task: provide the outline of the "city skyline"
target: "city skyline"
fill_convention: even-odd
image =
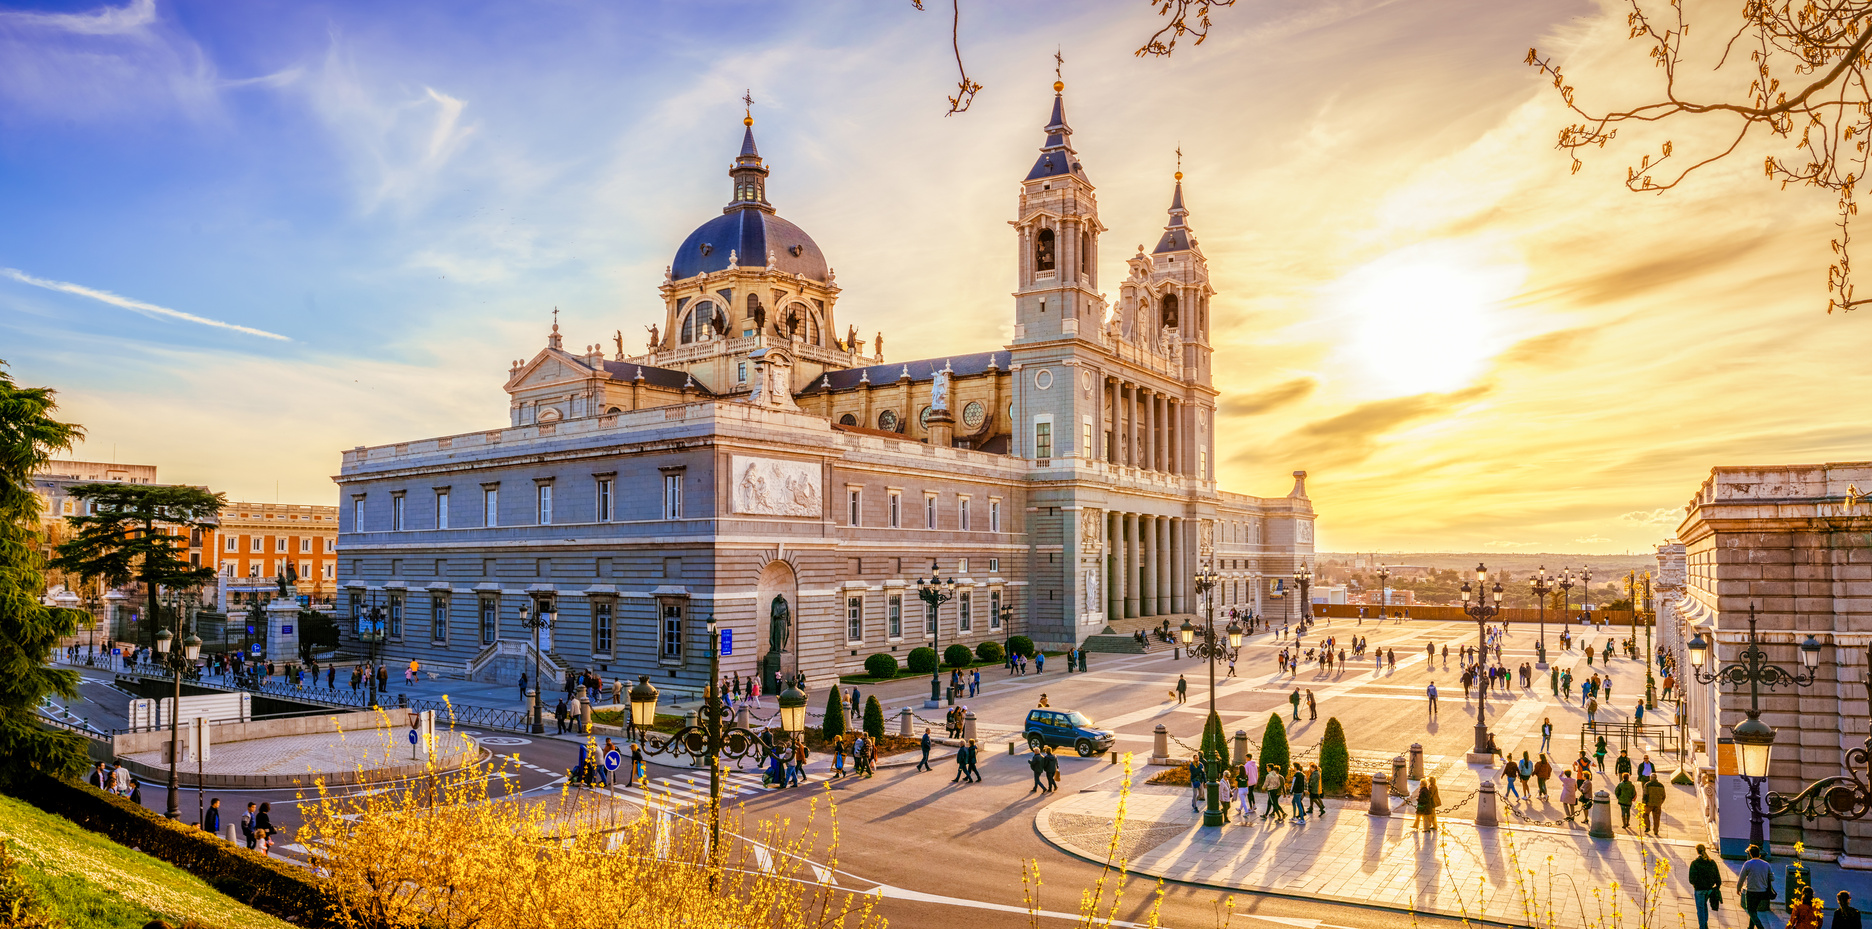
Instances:
[[[1685,503],[1714,466],[1865,459],[1863,417],[1868,320],[1822,312],[1832,199],[1764,184],[1746,156],[1662,198],[1624,193],[1619,172],[1642,146],[1594,155],[1575,177],[1551,140],[1565,119],[1548,83],[1519,60],[1529,44],[1560,52],[1588,91],[1645,79],[1649,66],[1612,6],[1342,3],[1295,14],[1253,5],[1217,12],[1213,38],[1158,61],[1130,55],[1158,22],[1135,3],[962,8],[962,54],[984,90],[966,114],[943,117],[955,70],[942,13],[849,4],[800,9],[722,4],[642,12],[560,9],[519,20],[498,9],[370,11],[346,4],[231,11],[135,0],[127,4],[0,10],[0,190],[19,219],[0,234],[0,352],[22,383],[51,385],[91,437],[70,458],[157,463],[166,479],[208,485],[235,498],[332,504],[341,448],[500,426],[506,364],[539,350],[557,306],[568,346],[623,339],[630,352],[664,313],[655,288],[683,233],[723,204],[748,90],[775,207],[816,239],[839,274],[841,313],[867,338],[882,330],[893,362],[1011,338],[1015,245],[1005,225],[1044,124],[1057,47],[1064,50],[1067,112],[1107,224],[1101,289],[1114,298],[1131,245],[1159,235],[1180,147],[1191,223],[1214,272],[1221,481],[1248,494],[1283,493],[1288,470],[1307,469],[1324,551],[1644,551],[1676,530]]]

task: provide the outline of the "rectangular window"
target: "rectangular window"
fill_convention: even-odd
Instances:
[[[991,500],[989,514],[989,531],[994,532],[1001,532],[1001,501],[997,500]]]
[[[989,617],[990,629],[999,630],[1002,626],[1001,590],[990,590]]]
[[[682,518],[682,473],[673,473],[663,475],[663,518],[667,520],[677,520]]]
[[[363,532],[365,509],[365,500],[363,496],[353,497],[352,532]]]
[[[235,535],[229,534],[225,540],[225,551],[230,552],[236,552],[238,540]]]
[[[1034,459],[1050,459],[1052,455],[1052,435],[1050,422],[1037,422],[1034,426]]]
[[[998,558],[991,558],[988,559],[988,572],[991,574],[997,574],[999,570]]]
[[[683,654],[683,605],[679,603],[664,602],[661,609],[660,640],[659,656],[665,661],[681,661]]]
[[[593,610],[594,624],[594,648],[597,653],[609,655],[612,651],[613,629],[613,605],[607,601],[601,601],[594,604]]]
[[[1090,417],[1082,417],[1082,444],[1080,448],[1081,457],[1090,457],[1093,446],[1093,425]]]
[[[312,550],[312,539],[309,537],[299,537],[299,551],[302,553],[310,553]]]
[[[498,518],[498,507],[499,501],[498,488],[494,487],[483,488],[483,521],[485,527],[495,527],[499,525]]]
[[[745,362],[740,362],[737,366],[737,383],[745,383],[747,380],[747,367]]]
[[[441,642],[447,639],[447,619],[448,603],[446,598],[438,596],[432,597],[431,608],[431,633],[433,641]]]
[[[449,528],[449,509],[450,495],[448,491],[438,491],[435,495],[435,529],[444,530]]]
[[[847,597],[847,638],[849,642],[858,642],[863,640],[863,599],[859,597]]]
[[[388,631],[390,637],[398,639],[402,638],[403,602],[401,597],[393,596],[389,598],[388,611]]]
[[[312,574],[312,561],[299,561],[297,570],[299,578],[311,580]]]
[[[861,512],[862,496],[860,490],[852,489],[848,491],[848,525],[855,527],[861,525]]]
[[[1207,459],[1206,450],[1198,450],[1198,460],[1197,477],[1200,479],[1206,479],[1207,475]]]
[[[498,619],[498,600],[483,597],[479,602],[479,625],[481,641],[483,645],[493,644],[497,639]]]
[[[972,631],[972,592],[965,591],[958,594],[957,600],[958,604],[958,632],[965,633]]]
[[[392,531],[401,531],[405,529],[405,505],[406,499],[403,494],[397,494],[392,496]]]
[[[261,576],[260,571],[261,566],[258,560],[251,562],[248,566],[248,578],[257,578]]]
[[[603,522],[610,521],[614,518],[613,507],[613,493],[614,481],[608,478],[597,480],[597,521]]]
[[[327,553],[331,553],[335,552],[335,538],[327,537],[324,541],[324,551]]]
[[[926,494],[925,501],[925,515],[926,529],[933,529],[937,528],[937,496],[930,494]]]
[[[956,573],[959,575],[967,575],[969,570],[969,559],[965,557],[958,559]]]
[[[324,580],[335,580],[335,563],[328,562],[323,565],[323,571],[322,575]]]
[[[938,616],[937,607],[931,604],[925,603],[925,627],[924,631],[927,636],[936,636],[938,633]]]
[[[553,488],[551,484],[541,484],[537,486],[537,508],[538,515],[537,522],[542,525],[552,524],[552,492]]]
[[[893,594],[888,597],[887,606],[887,627],[888,637],[892,639],[899,639],[902,635],[902,594]]]
[[[888,497],[888,525],[892,528],[899,528],[901,524],[901,492],[891,491]]]
[[[970,499],[966,497],[959,498],[958,509],[958,528],[965,531],[970,530]]]

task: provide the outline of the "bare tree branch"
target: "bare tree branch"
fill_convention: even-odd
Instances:
[[[952,0],[952,45],[959,72],[958,95],[947,97],[950,107],[946,115],[954,115],[968,110],[976,93],[983,89],[982,85],[971,80],[966,73],[959,47],[959,0]],[[923,0],[911,0],[913,6],[921,12],[925,9]]]
[[[1162,16],[1169,17],[1169,21],[1155,33],[1135,53],[1138,57],[1155,56],[1167,57],[1172,54],[1178,41],[1187,35],[1195,37],[1192,44],[1199,45],[1206,39],[1212,24],[1209,15],[1211,8],[1234,6],[1235,0],[1146,0]]]
[[[1549,76],[1566,107],[1582,121],[1560,129],[1556,147],[1570,154],[1572,171],[1580,171],[1582,149],[1607,146],[1622,123],[1655,123],[1677,117],[1733,120],[1735,129],[1726,146],[1654,175],[1677,156],[1670,141],[1662,143],[1657,159],[1647,154],[1627,172],[1626,187],[1633,192],[1662,192],[1674,188],[1695,171],[1735,152],[1750,134],[1760,130],[1789,144],[1790,151],[1765,158],[1764,174],[1784,188],[1797,183],[1835,192],[1839,234],[1830,244],[1836,258],[1828,271],[1829,313],[1850,311],[1869,302],[1855,299],[1849,252],[1851,218],[1858,213],[1855,190],[1865,175],[1872,132],[1872,89],[1865,70],[1872,65],[1872,0],[1744,0],[1741,23],[1710,70],[1721,73],[1740,39],[1753,36],[1750,64],[1754,76],[1746,94],[1733,99],[1691,100],[1678,94],[1677,77],[1686,60],[1683,42],[1689,28],[1681,0],[1666,0],[1671,14],[1662,20],[1651,15],[1640,0],[1630,0],[1629,37],[1649,43],[1648,54],[1665,74],[1659,100],[1627,110],[1593,113],[1580,106],[1558,63],[1530,48],[1525,62]]]

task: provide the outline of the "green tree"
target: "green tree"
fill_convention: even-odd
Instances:
[[[847,730],[844,714],[843,693],[838,686],[827,687],[827,702],[822,727],[822,736],[828,742],[842,736]]]
[[[919,646],[908,653],[906,664],[909,671],[918,674],[925,674],[933,672],[937,667],[937,654],[934,649],[927,646]]]
[[[60,639],[75,630],[78,611],[44,607],[38,600],[44,589],[44,562],[38,550],[40,499],[32,490],[31,475],[54,451],[68,449],[83,433],[81,427],[51,418],[57,407],[52,389],[18,387],[0,362],[0,786],[17,783],[35,771],[66,777],[76,776],[87,763],[84,739],[74,733],[44,729],[38,722],[37,708],[48,695],[76,698],[77,675],[73,671],[52,669],[46,664]]]
[[[1290,751],[1284,724],[1278,712],[1270,715],[1261,744],[1261,756],[1259,760],[1264,771],[1268,765],[1276,765],[1284,774],[1290,762]]]
[[[190,565],[185,550],[176,546],[173,533],[184,533],[193,528],[212,528],[225,501],[224,495],[191,486],[96,483],[72,486],[67,493],[92,504],[88,513],[67,517],[77,535],[59,545],[52,566],[87,579],[97,578],[114,588],[136,580],[145,586],[148,610],[139,637],[147,645],[154,645],[159,587],[191,588],[211,582],[215,574],[210,567]]]
[[[943,655],[944,664],[952,668],[960,668],[970,664],[974,657],[973,651],[967,645],[956,643],[945,648]]]
[[[1022,635],[1014,635],[1008,641],[1007,651],[1011,654],[1024,657],[1032,658],[1035,654],[1033,641],[1029,637]]]
[[[1202,752],[1205,757],[1207,776],[1213,779],[1220,776],[1222,767],[1227,764],[1229,757],[1222,725],[1219,715],[1211,710],[1205,724],[1201,741]]]
[[[863,723],[865,733],[874,740],[882,739],[884,735],[884,717],[881,705],[875,696],[865,698]]]
[[[316,610],[302,609],[297,613],[300,654],[303,662],[310,663],[315,653],[336,651],[341,645],[339,627],[331,615]]]
[[[1349,751],[1343,729],[1336,717],[1329,717],[1321,745],[1320,760],[1323,788],[1330,792],[1343,792],[1349,777]]]

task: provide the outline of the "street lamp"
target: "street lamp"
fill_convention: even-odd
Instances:
[[[1546,596],[1556,585],[1553,578],[1549,577],[1543,564],[1529,581],[1530,590],[1539,603],[1539,638],[1537,642],[1537,668],[1548,668],[1544,636],[1544,620]]]
[[[1640,582],[1635,572],[1628,572],[1627,591],[1631,605],[1633,621],[1632,633],[1635,646],[1635,626],[1640,616],[1644,616],[1647,635],[1644,658],[1646,669],[1645,705],[1647,709],[1656,709],[1653,644],[1651,629],[1653,622],[1649,571],[1642,576],[1642,598],[1640,598]]]
[[[1863,747],[1851,749],[1845,755],[1847,774],[1824,778],[1809,785],[1790,798],[1771,791],[1767,797],[1768,816],[1772,817],[1796,813],[1810,821],[1824,816],[1845,820],[1862,820],[1872,813],[1872,737],[1868,737]],[[1872,673],[1864,678],[1868,699],[1872,699]],[[1872,645],[1867,645],[1868,666],[1872,668]],[[1869,775],[1862,778],[1857,768],[1865,768]]]
[[[1381,581],[1381,592],[1379,620],[1381,624],[1388,608],[1388,580],[1392,575],[1388,567],[1381,564],[1377,573]]]
[[[1758,641],[1755,603],[1750,603],[1747,647],[1738,655],[1738,661],[1705,674],[1702,670],[1710,646],[1700,632],[1686,645],[1693,675],[1701,683],[1708,684],[1720,682],[1736,686],[1746,683],[1750,689],[1750,704],[1744,721],[1732,727],[1732,736],[1741,756],[1742,774],[1749,786],[1750,843],[1762,847],[1765,857],[1768,853],[1760,788],[1767,775],[1776,731],[1760,720],[1759,689],[1764,685],[1772,689],[1785,684],[1801,687],[1811,686],[1816,679],[1820,645],[1810,634],[1799,647],[1800,662],[1806,673],[1790,672],[1769,662]]]
[[[1313,576],[1307,564],[1303,559],[1292,577],[1300,588],[1300,609],[1304,610],[1302,622],[1310,621],[1311,615],[1311,608],[1309,594],[1309,589]]]
[[[707,621],[710,640],[710,675],[704,690],[705,701],[700,725],[687,725],[659,743],[651,741],[659,693],[647,675],[640,675],[639,683],[630,689],[631,717],[645,755],[685,755],[691,763],[707,764],[710,775],[710,799],[709,803],[712,867],[718,872],[721,867],[720,835],[721,761],[724,757],[738,762],[751,759],[763,764],[774,758],[786,761],[794,742],[804,731],[808,697],[792,683],[778,695],[779,715],[785,748],[747,727],[724,725],[724,709],[718,689],[720,640],[714,616]]]
[[[1487,644],[1486,635],[1488,620],[1500,613],[1503,594],[1503,586],[1498,582],[1490,589],[1483,589],[1488,580],[1488,573],[1485,565],[1479,563],[1476,572],[1476,586],[1474,590],[1466,580],[1460,590],[1463,611],[1478,622],[1478,663],[1486,661]],[[1490,737],[1486,721],[1486,701],[1488,689],[1484,683],[1479,689],[1477,720],[1475,728],[1474,755],[1490,755]]]
[[[544,734],[544,729],[542,713],[543,689],[540,678],[541,658],[541,631],[553,628],[556,616],[551,600],[545,600],[535,603],[530,598],[519,606],[519,617],[522,627],[531,630],[533,637],[534,667],[530,731],[534,734]]]
[[[201,639],[191,632],[183,642],[183,651],[172,655],[173,632],[164,627],[156,637],[156,647],[159,658],[171,670],[173,681],[173,699],[170,709],[170,767],[168,783],[166,817],[173,820],[179,819],[179,787],[178,776],[180,695],[181,681],[184,670],[192,668],[200,653]]]
[[[1570,612],[1570,590],[1578,583],[1570,567],[1565,567],[1556,586],[1562,590],[1563,596],[1563,605],[1561,614],[1563,627],[1571,625]]]
[[[1211,744],[1208,737],[1212,730],[1219,735],[1221,724],[1215,704],[1216,695],[1215,664],[1218,659],[1235,661],[1244,635],[1238,623],[1231,621],[1226,631],[1227,647],[1217,640],[1214,627],[1213,592],[1219,580],[1212,563],[1206,563],[1193,578],[1195,590],[1204,605],[1205,623],[1203,644],[1192,644],[1196,628],[1186,619],[1179,628],[1182,645],[1189,656],[1206,660],[1209,686],[1209,712],[1205,723],[1202,747],[1206,777],[1206,805],[1202,822],[1205,827],[1217,827],[1225,824],[1227,818],[1220,805],[1220,782],[1223,760],[1217,753],[1220,748]]]
[[[376,664],[377,660],[377,650],[386,637],[385,615],[383,609],[376,604],[377,591],[372,591],[372,605],[358,620],[356,633],[359,640],[367,646],[367,679],[369,700],[368,707],[376,707],[378,699]]]
[[[955,596],[956,583],[953,576],[945,579],[938,576],[939,566],[933,557],[930,577],[917,579],[918,595],[926,605],[926,616],[931,627],[932,650],[937,651],[936,660],[932,667],[931,695],[924,708],[936,708],[941,705],[939,633],[940,629],[939,607]]]

